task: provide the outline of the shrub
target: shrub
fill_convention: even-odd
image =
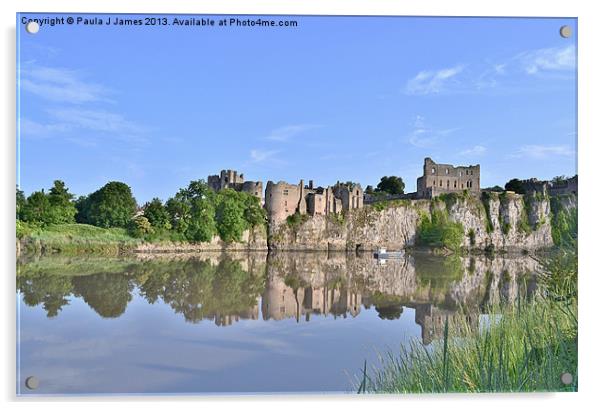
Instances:
[[[494,195],[486,191],[483,191],[481,196],[481,200],[484,208],[485,209],[486,223],[486,231],[487,233],[491,233],[493,232],[494,228],[490,213],[490,201]]]
[[[470,244],[472,246],[474,246],[476,242],[475,233],[474,229],[472,228],[471,228],[468,233]]]
[[[306,214],[301,215],[301,214],[297,212],[293,214],[288,216],[286,220],[287,226],[295,231],[305,222],[309,219],[309,216]]]
[[[424,213],[421,217],[418,232],[419,243],[430,246],[440,247],[444,247],[451,250],[458,251],[462,244],[464,236],[464,230],[462,224],[458,222],[451,222],[446,214],[439,210],[433,210],[430,217]]]
[[[145,236],[154,232],[153,228],[151,224],[147,218],[143,216],[138,216],[133,218],[128,225],[128,233],[132,236],[136,238],[141,238]]]

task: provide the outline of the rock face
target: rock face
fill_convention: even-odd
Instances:
[[[526,195],[507,193],[488,193],[480,198],[472,195],[439,197],[432,200],[393,201],[375,206],[369,206],[351,211],[342,216],[313,216],[296,225],[285,222],[271,227],[268,241],[270,250],[375,250],[380,247],[395,249],[410,247],[420,244],[418,234],[422,217],[432,218],[435,213],[444,214],[449,222],[457,222],[462,226],[463,237],[461,246],[466,249],[519,251],[541,249],[553,246],[551,231],[551,213],[550,202],[548,196]]]

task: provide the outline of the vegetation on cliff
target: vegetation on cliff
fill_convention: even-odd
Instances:
[[[555,245],[562,246],[570,245],[576,241],[578,232],[578,212],[576,207],[568,207],[563,205],[563,200],[569,199],[570,195],[568,196],[552,197],[550,201],[552,213],[551,217],[552,237]]]
[[[463,242],[464,232],[462,224],[458,222],[454,222],[450,221],[447,213],[442,210],[437,209],[433,209],[430,214],[422,213],[420,219],[417,236],[418,236],[418,243],[422,245],[446,248],[455,251],[459,251]]]

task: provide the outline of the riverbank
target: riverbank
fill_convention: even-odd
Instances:
[[[267,235],[264,227],[256,227],[243,232],[241,241],[228,243],[223,241],[217,236],[210,241],[197,243],[172,241],[164,238],[156,238],[152,240],[141,238],[133,238],[124,228],[102,228],[85,224],[61,224],[42,227],[31,226],[20,222],[17,227],[17,255],[26,254],[39,254],[43,255],[54,254],[76,255],[83,254],[105,255],[110,256],[129,255],[139,253],[187,253],[221,251],[259,251],[268,252]]]
[[[142,239],[132,238],[124,228],[104,228],[83,224],[66,224],[50,225],[43,227],[39,227],[17,222],[17,255],[24,254],[53,254],[58,253],[70,255],[85,254],[118,255],[130,253],[143,243]]]
[[[574,391],[578,391],[577,320],[577,263],[576,254],[564,253],[553,263],[546,266],[546,273],[540,277],[541,291],[532,299],[518,297],[515,303],[490,306],[476,324],[462,317],[445,318],[442,337],[431,347],[416,342],[398,352],[389,352],[381,356],[381,363],[370,371],[366,364],[355,388],[362,393],[409,393]],[[571,379],[562,378],[563,374],[569,374]]]

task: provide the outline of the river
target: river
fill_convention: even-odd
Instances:
[[[46,256],[19,260],[17,270],[17,309],[18,313],[17,390],[20,395],[75,394],[179,394],[280,392],[351,392],[366,359],[369,366],[378,366],[380,354],[398,351],[400,345],[415,342],[431,345],[441,338],[445,317],[461,318],[475,327],[482,323],[487,306],[514,301],[519,296],[528,296],[537,291],[533,275],[540,265],[531,256],[440,256],[416,252],[397,260],[377,261],[371,254],[319,253],[205,253],[193,255],[139,255],[127,258]],[[25,380],[32,375],[40,382],[36,389],[25,388]]]

